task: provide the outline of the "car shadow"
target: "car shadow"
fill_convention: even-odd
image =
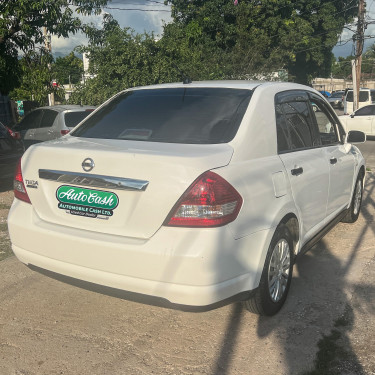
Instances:
[[[360,306],[352,306],[348,291],[354,294],[355,288],[361,288],[363,296],[375,294],[375,286],[366,283],[352,284],[348,276],[354,266],[359,253],[363,249],[366,236],[374,236],[375,228],[373,224],[375,209],[375,174],[367,174],[362,210],[358,221],[354,224],[340,223],[307,253],[298,259],[295,265],[293,279],[287,301],[281,311],[273,317],[257,317],[257,334],[260,341],[269,338],[277,340],[281,359],[280,374],[326,375],[347,373],[366,374],[353,347],[349,334],[354,329],[356,322],[356,313],[360,308],[371,314],[375,314],[375,302],[362,297]],[[246,315],[249,314],[240,303],[232,307],[213,374],[218,375],[233,374],[237,359],[235,355]],[[257,359],[249,350],[247,361],[249,365],[249,374],[257,373],[250,368]],[[344,255],[339,251],[344,247]],[[263,357],[263,362],[267,363],[267,358]]]
[[[0,192],[5,192],[11,190],[13,190],[13,179],[11,178],[4,181],[0,181]]]

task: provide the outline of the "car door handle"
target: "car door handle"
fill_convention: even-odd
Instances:
[[[297,167],[291,170],[291,174],[294,176],[297,176],[303,173],[303,168],[301,167]]]
[[[333,157],[330,159],[330,164],[336,164],[337,162],[337,158]]]

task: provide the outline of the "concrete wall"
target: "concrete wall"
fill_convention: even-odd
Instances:
[[[351,88],[353,87],[352,82],[351,80],[324,78],[317,78],[312,81],[312,87],[317,90],[320,91],[325,90],[323,91],[328,91],[330,92],[340,90],[344,90],[347,88]],[[375,89],[375,81],[373,80],[362,80],[361,83],[361,87],[366,88]]]

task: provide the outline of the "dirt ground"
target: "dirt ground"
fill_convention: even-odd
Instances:
[[[6,225],[6,217],[14,194],[6,189],[0,190],[0,260],[0,297],[0,375],[105,375],[164,375],[175,374],[204,375],[271,375],[324,375],[375,374],[375,229],[375,163],[367,175],[363,207],[359,220],[354,224],[339,224],[296,264],[291,289],[285,307],[273,318],[263,318],[246,312],[239,303],[204,313],[188,313],[140,304],[91,292],[68,285],[31,271],[11,255]]]
[[[9,210],[13,200],[13,191],[9,189],[11,188],[10,183],[0,185],[0,261],[8,257],[13,254],[11,249],[7,227],[7,218]]]

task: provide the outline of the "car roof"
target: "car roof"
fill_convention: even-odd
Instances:
[[[123,91],[132,91],[150,89],[182,88],[223,88],[244,89],[253,90],[259,87],[269,87],[280,88],[280,90],[291,89],[300,89],[312,91],[312,92],[319,92],[310,87],[294,83],[277,81],[271,81],[229,80],[213,80],[209,81],[194,81],[190,83],[185,84],[181,82],[175,83],[160,84],[154,85],[134,87]]]
[[[142,86],[127,89],[131,91],[147,89],[151,89],[180,88],[202,88],[200,87],[209,88],[213,88],[217,87],[224,88],[229,88],[250,89],[250,91],[264,82],[253,81],[237,80],[230,81],[232,80],[214,80],[210,81],[195,81],[185,84],[182,82],[171,83]]]
[[[97,108],[95,106],[91,106],[85,105],[84,106],[78,105],[56,105],[54,106],[47,106],[36,108],[37,109],[48,109],[53,110],[58,112],[71,111],[77,111],[89,109],[93,109]]]

